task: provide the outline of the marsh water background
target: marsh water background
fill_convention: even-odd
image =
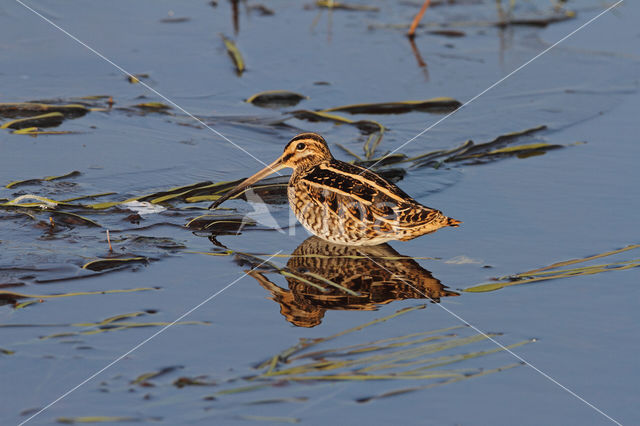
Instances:
[[[626,1],[400,150],[409,156],[456,147],[468,139],[484,143],[500,135],[544,125],[548,128],[519,142],[564,145],[539,155],[410,168],[398,185],[419,201],[465,222],[459,229],[448,229],[408,242],[391,244],[398,254],[411,257],[458,296],[441,299],[442,305],[506,345],[529,341],[513,351],[621,423],[638,422],[638,269],[633,268],[506,287],[492,292],[464,292],[475,285],[569,259],[582,258],[639,243],[638,94],[640,5]],[[235,34],[230,3],[149,1],[83,2],[38,1],[27,4],[130,72],[148,74],[148,84],[266,163],[276,158],[289,138],[302,130],[323,133],[337,158],[353,160],[334,144],[339,143],[360,155],[366,138],[356,126],[293,119],[287,111],[323,109],[353,103],[414,100],[445,96],[465,102],[606,8],[598,1],[567,2],[576,17],[544,27],[485,25],[498,19],[495,2],[485,1],[431,6],[415,41],[422,67],[398,24],[409,23],[420,2],[378,2],[379,11],[329,11],[291,1],[265,3],[275,14],[266,16],[240,1],[238,30]],[[303,339],[322,338],[426,302],[400,299],[371,310],[328,310],[315,328],[296,327],[286,321],[270,294],[249,275],[232,286],[123,359],[29,422],[45,424],[104,415],[96,420],[177,424],[233,424],[262,422],[440,424],[606,424],[607,419],[526,365],[447,384],[446,379],[405,380],[271,381],[266,387],[229,394],[229,390],[250,386],[258,364]],[[251,263],[246,257],[223,254],[204,234],[183,227],[188,220],[204,213],[208,202],[170,207],[132,224],[127,210],[93,212],[89,217],[103,227],[82,223],[47,225],[52,212],[3,209],[0,218],[0,283],[4,292],[45,295],[147,288],[143,291],[48,298],[3,298],[8,302],[0,307],[1,424],[17,424],[242,275]],[[58,200],[113,191],[101,201],[117,201],[198,182],[239,180],[263,166],[174,107],[166,114],[135,109],[140,102],[165,102],[16,2],[0,5],[0,96],[3,103],[56,99],[72,103],[85,96],[108,95],[116,102],[110,109],[104,99],[92,101],[97,110],[56,127],[74,134],[26,136],[3,129],[0,135],[0,183],[59,175],[77,170],[80,176],[1,189],[0,199],[34,194]],[[341,337],[336,348],[461,325],[459,320],[433,304]],[[290,254],[309,236],[301,227],[279,232],[257,225],[216,239],[237,253]],[[375,119],[387,127],[377,154],[393,150],[443,116],[416,110],[407,114],[342,116],[352,119]],[[283,88],[309,97],[295,106],[267,109],[243,102],[254,93]],[[110,257],[105,230],[110,229],[116,254],[148,257],[148,262],[94,273],[80,267],[89,261]],[[519,362],[502,350],[452,367],[464,373],[486,371]],[[516,2],[515,16],[545,16],[554,13],[548,1]],[[247,71],[237,76],[219,34],[233,39],[246,60]],[[427,33],[439,23],[460,23],[461,38]],[[638,262],[637,248],[599,260],[594,263]],[[288,205],[271,203],[268,208],[281,226],[289,225]],[[101,321],[125,314],[129,322],[148,325],[117,328]],[[487,340],[471,343],[463,352],[489,351],[497,347]],[[254,210],[241,200],[228,204],[242,214]],[[385,393],[430,384],[434,387],[393,395]],[[273,262],[284,267],[288,258],[276,257]],[[459,335],[476,335],[466,328]]]

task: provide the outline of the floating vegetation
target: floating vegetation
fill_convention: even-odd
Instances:
[[[126,79],[132,84],[136,84],[140,82],[143,79],[147,79],[151,76],[150,75],[145,73],[140,73],[142,74],[127,75]]]
[[[576,17],[576,13],[572,11],[564,11],[562,12],[554,12],[545,16],[515,17],[504,19],[494,23],[493,25],[502,28],[510,26],[522,26],[545,27],[551,24],[561,22],[572,19]]]
[[[82,172],[76,171],[71,172],[57,176],[49,176],[42,178],[36,178],[10,182],[4,187],[9,189],[28,184],[33,184],[52,181],[64,179],[74,177],[80,176]]]
[[[0,124],[0,128],[9,129],[13,129],[12,134],[35,136],[42,135],[55,135],[76,133],[69,131],[62,131],[42,130],[46,128],[56,127],[63,123],[65,119],[80,117],[88,113],[91,109],[84,105],[78,104],[57,104],[61,100],[53,100],[51,101],[12,103],[0,103],[0,117],[15,118],[14,120]]]
[[[217,391],[202,398],[207,401],[220,401],[227,396],[267,391],[266,397],[240,402],[239,406],[253,406],[271,404],[304,403],[314,399],[304,396],[273,396],[278,388],[295,386],[304,383],[307,391],[315,384],[326,382],[387,382],[392,386],[406,382],[411,385],[354,398],[355,402],[361,403],[467,380],[505,371],[523,364],[520,363],[504,363],[504,357],[497,357],[504,349],[488,341],[501,333],[477,334],[467,325],[459,325],[431,330],[417,331],[402,335],[383,335],[397,328],[385,327],[374,333],[362,331],[410,314],[415,314],[426,307],[422,305],[402,309],[390,314],[328,336],[303,339],[256,364],[252,374],[245,373],[222,380],[214,380],[206,375],[191,377],[180,377],[166,381],[166,376],[175,373],[182,366],[171,366],[140,374],[129,383],[144,386],[161,386],[160,380],[165,378],[164,385],[179,387],[218,387]],[[511,349],[534,342],[536,339],[526,339],[504,346]],[[372,335],[379,336],[374,340],[369,340]]]
[[[57,127],[64,121],[64,115],[58,111],[44,114],[10,121],[0,125],[0,128],[7,129],[7,128],[17,130],[25,128],[44,127]]]
[[[503,351],[502,347],[481,348],[477,346],[500,334],[479,335],[463,325],[384,338],[372,341],[358,342],[358,336],[370,336],[370,333],[355,333],[364,329],[422,309],[423,305],[399,310],[392,314],[323,338],[305,339],[258,364],[255,368],[262,372],[242,379],[251,384],[226,388],[215,393],[212,397],[255,391],[268,387],[282,386],[286,384],[305,383],[310,384],[329,381],[412,381],[423,381],[427,384],[398,389],[380,394],[358,398],[356,402],[367,402],[372,400],[447,384],[500,372],[522,364],[512,363],[489,369],[469,366],[471,361],[483,359]],[[534,342],[532,338],[505,346],[510,349]],[[339,344],[339,338],[345,338],[346,345]],[[455,364],[462,364],[457,369],[451,369]],[[228,383],[235,383],[239,379],[231,379]]]
[[[262,4],[251,4],[253,5],[248,5],[247,9],[250,11],[254,11],[258,12],[261,16],[271,16],[275,14],[273,10]]]
[[[463,162],[467,165],[481,164],[498,159],[512,157],[525,158],[535,155],[539,155],[551,150],[563,147],[563,145],[551,144],[544,142],[537,142],[513,146],[508,145],[547,130],[547,126],[542,125],[520,131],[503,134],[488,142],[476,144],[470,140],[465,142],[457,147],[451,149],[431,151],[426,153],[411,157],[401,154],[384,155],[378,158],[369,158],[365,161],[359,161],[358,164],[367,167],[374,165],[378,166],[411,163],[413,167],[422,167],[426,166],[438,168],[446,163]]]
[[[72,134],[77,133],[72,131],[61,131],[43,130],[38,127],[27,127],[12,131],[11,133],[13,134],[34,136],[43,135],[53,135]]]
[[[103,423],[131,422],[143,422],[147,419],[137,418],[138,417],[115,416],[82,416],[80,417],[60,417],[56,419],[56,422],[63,424],[80,424]]]
[[[64,204],[58,201],[44,197],[32,194],[25,194],[7,202],[0,204],[0,207],[17,207],[28,208],[51,209],[55,208],[58,206]],[[25,203],[24,200],[35,200],[36,202]]]
[[[83,265],[81,269],[86,269],[94,271],[102,271],[104,270],[122,267],[124,265],[128,265],[136,263],[148,264],[149,259],[145,257],[128,257],[126,258],[111,258],[99,259],[93,260]]]
[[[80,323],[66,324],[62,325],[58,324],[48,325],[57,327],[64,326],[85,329],[81,331],[75,331],[56,333],[40,337],[41,340],[83,335],[93,335],[108,332],[125,330],[137,328],[158,327],[163,327],[177,325],[210,325],[210,322],[194,321],[166,322],[137,322],[129,321],[129,319],[150,314],[147,312],[134,312],[110,317],[98,322],[90,323]],[[134,380],[131,384],[137,384],[173,371],[181,367],[168,367],[157,372],[147,373]],[[8,324],[6,325],[0,325],[0,327],[15,327],[20,325]],[[40,324],[32,326],[42,327],[47,325]]]
[[[558,262],[545,267],[509,276],[497,278],[494,283],[489,283],[473,286],[465,289],[464,292],[487,292],[497,290],[506,287],[556,279],[598,274],[603,272],[620,271],[640,267],[640,258],[604,264],[581,266],[570,268],[565,267],[580,264],[640,248],[640,244],[625,247],[621,249],[602,253],[584,258]]]
[[[373,120],[353,120],[323,111],[299,110],[289,112],[292,116],[298,119],[314,122],[322,121],[333,122],[337,124],[345,124],[354,125],[364,133],[368,134],[376,132],[383,133],[385,129],[383,125]]]
[[[73,104],[59,105],[31,102],[25,102],[21,103],[0,103],[0,116],[9,118],[24,117],[31,117],[55,112],[60,113],[66,118],[74,118],[82,116],[86,114],[90,111],[86,106],[78,104]]]
[[[320,8],[334,9],[339,10],[352,11],[356,11],[379,12],[379,7],[357,4],[353,4],[343,3],[331,0],[316,0],[315,5]]]
[[[223,41],[228,54],[230,57],[235,67],[237,75],[240,77],[245,70],[245,63],[243,58],[239,50],[234,42],[226,37],[222,34],[220,34]]]
[[[188,22],[192,19],[188,17],[175,17],[173,11],[169,11],[169,16],[160,20],[161,23],[181,23]]]
[[[444,22],[438,22],[432,21],[419,25],[422,27],[437,27],[442,28],[446,31],[454,27],[464,27],[468,28],[479,27],[491,27],[506,28],[512,26],[525,26],[543,28],[555,23],[558,23],[573,19],[577,16],[576,12],[569,10],[554,10],[532,14],[528,14],[520,16],[513,16],[511,12],[505,13],[500,6],[500,1],[497,1],[499,20],[477,20],[473,19],[465,20],[448,20]],[[415,30],[418,25],[415,19],[411,25],[406,23],[400,24],[390,24],[384,23],[369,24],[368,28],[372,29]],[[431,6],[439,6],[445,4],[445,2],[432,1]],[[511,0],[510,4],[512,9],[515,2]],[[409,37],[413,37],[412,33],[408,32]]]
[[[295,424],[300,423],[301,420],[299,418],[291,417],[266,416],[246,415],[240,415],[236,417],[240,420],[259,421],[263,422],[276,423],[288,423]]]
[[[368,103],[347,105],[324,109],[322,112],[346,112],[352,114],[400,114],[415,111],[442,113],[454,111],[462,105],[460,102],[455,99],[447,97],[440,97],[426,100],[400,101],[396,102]]]
[[[274,90],[270,91],[266,91],[255,94],[249,97],[246,102],[262,107],[273,108],[288,107],[297,105],[301,100],[308,99],[308,97],[297,93],[284,90]]]
[[[454,30],[433,30],[426,32],[429,34],[435,35],[439,35],[447,37],[457,38],[466,36],[466,33],[462,31]]]
[[[214,235],[238,235],[245,227],[253,227],[257,224],[255,222],[244,217],[215,215],[206,214],[197,217],[187,222],[185,226],[190,229],[210,232]]]
[[[212,381],[208,381],[203,378],[205,377],[188,378],[190,377],[180,377],[173,382],[173,385],[179,388],[182,388],[188,386],[214,386],[218,383]]]
[[[52,216],[50,216],[51,219],[55,218],[58,223],[62,223],[68,225],[83,225],[93,227],[103,227],[100,224],[86,217],[74,213],[63,211],[55,211],[57,212],[52,212]]]
[[[124,289],[113,289],[97,291],[89,291],[73,292],[54,294],[30,294],[15,292],[4,290],[0,290],[0,299],[7,300],[15,300],[28,298],[43,299],[59,298],[80,296],[93,295],[115,294],[122,293],[127,293],[145,291],[157,290],[157,288],[143,287],[142,288]]]
[[[171,109],[171,107],[163,103],[159,102],[145,102],[147,103],[142,103],[134,105],[134,107],[148,111],[152,111],[161,112]]]
[[[184,368],[183,366],[171,366],[165,367],[160,369],[160,370],[142,374],[132,381],[131,380],[131,384],[139,384],[148,383],[149,380],[160,377],[178,370]]]

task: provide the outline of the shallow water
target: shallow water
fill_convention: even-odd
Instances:
[[[0,307],[2,375],[1,424],[18,424],[151,336],[158,335],[28,422],[41,425],[84,416],[118,417],[122,424],[137,422],[211,424],[297,421],[319,425],[330,421],[415,424],[603,424],[610,421],[551,381],[502,350],[430,370],[464,377],[450,384],[447,377],[367,380],[280,380],[254,376],[266,371],[255,366],[305,339],[322,338],[426,303],[402,291],[378,305],[319,297],[310,289],[296,294],[308,310],[333,305],[302,327],[293,326],[281,309],[292,306],[270,300],[296,289],[272,271],[263,274],[280,290],[243,273],[272,254],[291,255],[309,236],[300,226],[291,226],[287,204],[267,205],[282,231],[269,230],[264,205],[230,201],[240,216],[257,208],[258,224],[216,239],[237,254],[225,255],[204,233],[183,227],[189,219],[205,213],[207,203],[167,205],[168,210],[131,221],[129,210],[80,211],[103,227],[64,223],[48,211],[30,211],[34,218],[9,208],[0,212],[0,290],[33,295],[98,292],[59,298],[10,298]],[[637,157],[638,64],[638,4],[625,2],[401,149],[408,157],[460,145],[463,141],[487,142],[503,134],[546,125],[546,131],[519,139],[518,143],[544,142],[566,146],[527,158],[504,158],[478,165],[466,162],[410,169],[398,185],[425,205],[437,207],[465,224],[390,247],[424,276],[461,294],[327,341],[307,350],[329,350],[458,326],[464,321],[495,336],[504,346],[528,341],[512,351],[622,424],[637,423],[638,268],[632,268],[512,286],[486,293],[464,292],[474,285],[570,259],[582,258],[638,243]],[[337,158],[352,160],[335,142],[361,155],[366,138],[355,126],[298,120],[285,114],[294,109],[322,109],[351,103],[394,101],[448,96],[466,102],[604,9],[599,2],[571,4],[578,17],[543,28],[462,25],[465,37],[451,38],[419,32],[415,42],[426,67],[420,67],[402,30],[387,25],[410,22],[418,6],[380,1],[378,12],[305,9],[298,1],[267,4],[276,14],[265,17],[239,3],[239,31],[234,35],[230,4],[151,2],[65,3],[42,1],[29,5],[128,71],[150,74],[144,81],[262,161],[275,160],[288,138],[303,130],[323,133]],[[109,94],[114,107],[65,121],[58,129],[77,134],[29,136],[0,132],[0,179],[1,183],[81,171],[81,176],[2,189],[0,199],[32,193],[57,200],[105,192],[116,192],[90,202],[118,201],[197,182],[238,180],[262,168],[260,163],[174,107],[169,114],[135,112],[135,103],[163,101],[17,3],[0,6],[0,95],[3,103]],[[392,151],[445,115],[415,112],[396,115],[340,114],[347,118],[376,120],[388,128],[377,153]],[[495,2],[430,7],[425,22],[496,21]],[[310,97],[294,107],[267,110],[242,101],[256,92],[275,89],[291,90]],[[115,254],[148,258],[145,263],[125,264],[122,269],[93,272],[80,267],[93,259],[110,257],[105,230],[109,228]],[[498,349],[491,341],[479,340],[457,347],[439,349],[426,357],[450,356]],[[218,33],[236,40],[248,69],[238,78]],[[515,15],[549,11],[549,1],[517,2]],[[637,261],[637,249],[590,261],[590,265]],[[467,327],[440,334],[464,338],[478,335]],[[135,312],[137,316],[99,325],[106,318]],[[187,22],[161,23],[170,10]],[[175,387],[178,378],[190,378],[202,385]],[[338,359],[361,360],[364,355],[331,353]],[[228,391],[258,383],[266,386],[233,394]],[[387,392],[429,385],[433,386],[392,396]],[[273,264],[285,268],[289,257],[274,257]],[[224,291],[181,319],[184,314],[220,291]],[[176,366],[155,378],[140,376]],[[377,371],[398,375],[398,365]],[[280,370],[305,361],[277,364]],[[341,269],[362,266],[354,259]],[[259,261],[241,253],[259,254]]]

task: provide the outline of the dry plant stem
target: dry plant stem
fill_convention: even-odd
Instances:
[[[110,234],[109,230],[106,230],[107,240],[109,247],[109,251],[111,254],[112,250],[113,252],[112,247],[110,239]]]
[[[416,16],[414,18],[412,22],[409,30],[407,34],[407,36],[412,40],[415,36],[415,31],[423,16],[430,4],[430,0],[425,0],[420,10]]]

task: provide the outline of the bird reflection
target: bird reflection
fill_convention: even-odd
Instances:
[[[302,327],[313,327],[319,325],[327,310],[375,310],[378,305],[386,304],[396,300],[413,299],[430,299],[437,302],[442,297],[460,295],[448,289],[442,283],[410,257],[402,256],[387,244],[363,247],[356,247],[333,244],[313,236],[304,241],[292,254],[287,264],[284,276],[288,283],[288,289],[282,288],[267,278],[266,274],[276,272],[253,270],[248,272],[259,284],[270,292],[273,300],[281,305],[280,313],[292,324]],[[359,294],[353,295],[328,284],[328,280]],[[323,287],[324,292],[316,286]]]

